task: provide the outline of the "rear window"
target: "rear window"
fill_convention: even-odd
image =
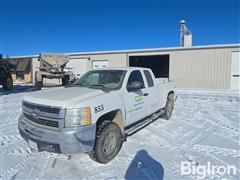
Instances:
[[[144,70],[144,73],[147,80],[148,87],[153,87],[154,85],[154,84],[151,74],[148,70]]]

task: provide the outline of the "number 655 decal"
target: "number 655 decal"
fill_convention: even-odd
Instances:
[[[94,107],[94,112],[96,113],[100,112],[104,110],[104,106],[103,105],[99,105],[99,106]]]

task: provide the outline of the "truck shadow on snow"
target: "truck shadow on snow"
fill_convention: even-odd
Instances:
[[[146,150],[142,150],[138,151],[128,168],[125,175],[125,179],[129,180],[136,179],[151,179],[162,180],[164,176],[164,171],[163,167],[159,162],[154,159],[148,154]]]

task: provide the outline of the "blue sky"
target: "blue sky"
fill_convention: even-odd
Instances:
[[[193,45],[225,44],[236,43],[240,43],[240,31],[239,27],[240,7],[239,0],[185,0],[181,1],[175,0],[121,0],[98,0],[60,0],[56,1],[52,0],[0,0],[0,31],[0,52],[7,56],[38,54],[41,52],[76,52],[85,51],[108,50],[133,49],[144,48],[173,47],[179,46],[179,20],[185,19],[188,27],[191,31],[193,35]]]

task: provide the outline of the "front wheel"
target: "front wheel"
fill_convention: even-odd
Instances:
[[[69,84],[69,76],[64,76],[62,79],[62,85],[65,86]]]
[[[114,123],[107,121],[106,121],[102,123],[98,129],[95,144],[93,149],[89,154],[90,158],[91,158],[96,161],[103,164],[107,163],[113,159],[118,153],[120,150],[122,146],[122,135],[120,130],[118,126]]]
[[[35,74],[35,89],[37,90],[41,90],[41,89],[43,85],[43,79],[40,73],[41,72],[36,71]]]
[[[3,89],[6,90],[11,90],[13,87],[13,80],[11,75],[10,74],[4,82],[3,85]]]
[[[41,90],[43,86],[43,82],[41,81],[36,81],[35,84],[35,89],[37,90]]]

